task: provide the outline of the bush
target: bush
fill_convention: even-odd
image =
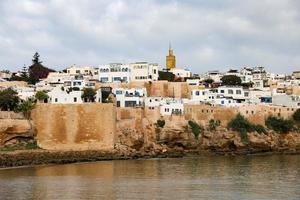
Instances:
[[[35,97],[37,100],[45,102],[45,100],[49,98],[49,97],[46,91],[38,91],[37,93],[36,91]]]
[[[241,133],[242,132],[244,131],[249,132],[253,131],[253,125],[243,116],[239,113],[240,114],[237,114],[235,118],[230,121],[227,126],[227,128]]]
[[[300,109],[297,109],[293,114],[292,116],[294,121],[298,124],[296,125],[300,125]]]
[[[294,128],[294,124],[292,120],[286,120],[282,118],[278,118],[273,116],[269,116],[266,121],[266,126],[270,129],[276,131],[274,132],[283,133],[287,133],[293,129]]]
[[[21,102],[17,107],[16,111],[19,112],[23,113],[23,114],[26,119],[30,119],[32,109],[34,108],[35,104],[34,102],[30,100],[26,100],[26,101]]]
[[[192,130],[192,132],[194,135],[196,139],[198,139],[200,134],[203,130],[203,127],[197,123],[193,121],[189,120],[191,121],[188,121],[188,123]]]
[[[249,138],[247,132],[246,131],[242,131],[241,133],[240,131],[240,137],[242,142],[244,143],[248,143],[249,142]]]
[[[259,133],[263,133],[266,134],[267,132],[264,126],[257,124],[253,124],[248,121],[245,117],[240,114],[236,114],[238,115],[228,123],[227,128],[238,132],[240,133],[240,137],[242,142],[244,143],[248,143],[249,141],[249,139],[247,133],[250,132],[255,131]]]
[[[218,126],[220,126],[220,120],[216,120],[213,119],[209,120],[209,126],[208,127],[209,131],[215,131]]]
[[[157,120],[156,126],[162,128],[165,126],[165,120],[159,120],[161,119]]]
[[[253,126],[253,130],[256,131],[256,132],[261,134],[262,133],[266,134],[267,132],[264,126],[263,126],[259,124],[254,124],[256,125],[251,125]]]

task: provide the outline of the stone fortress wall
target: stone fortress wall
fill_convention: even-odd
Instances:
[[[37,133],[37,138],[38,146],[44,149],[53,150],[112,150],[114,146],[114,139],[116,122],[115,111],[115,107],[111,104],[107,104],[87,103],[85,104],[40,104],[33,110],[32,117]]]

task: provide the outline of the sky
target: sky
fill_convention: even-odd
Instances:
[[[165,57],[168,52],[170,42],[175,53],[178,68],[187,68],[196,73],[203,73],[209,70],[218,70],[223,71],[233,68],[240,68],[246,66],[264,66],[270,71],[277,73],[290,73],[296,70],[300,70],[300,0],[187,0],[183,1],[179,0],[156,0],[151,1],[143,0],[106,0],[0,0],[0,69],[8,69],[12,71],[20,70],[24,65],[29,66],[34,52],[39,52],[41,60],[45,66],[58,70],[63,69],[73,64],[81,66],[95,66],[114,62],[127,63],[142,61],[160,64],[163,69],[165,65]]]

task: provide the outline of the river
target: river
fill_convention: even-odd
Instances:
[[[96,199],[204,199],[208,200],[227,199],[270,199],[274,200],[293,199],[300,199],[300,155],[257,155],[255,156],[208,156],[162,159],[139,160],[105,161],[90,163],[29,167],[0,170],[0,199]]]

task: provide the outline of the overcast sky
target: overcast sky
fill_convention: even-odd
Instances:
[[[171,42],[177,61],[177,67],[188,68],[195,73],[202,73],[206,71],[215,69],[223,71],[226,69],[261,65],[276,73],[290,73],[294,70],[300,70],[300,0],[220,0],[150,1],[136,0],[132,1],[114,0],[101,1],[97,0],[0,0],[0,69],[20,70],[24,64],[29,65],[34,53],[38,51],[45,66],[55,69],[62,69],[73,64],[94,66],[114,62],[122,62],[127,63],[139,61],[145,61],[157,63],[164,67],[169,44]]]

